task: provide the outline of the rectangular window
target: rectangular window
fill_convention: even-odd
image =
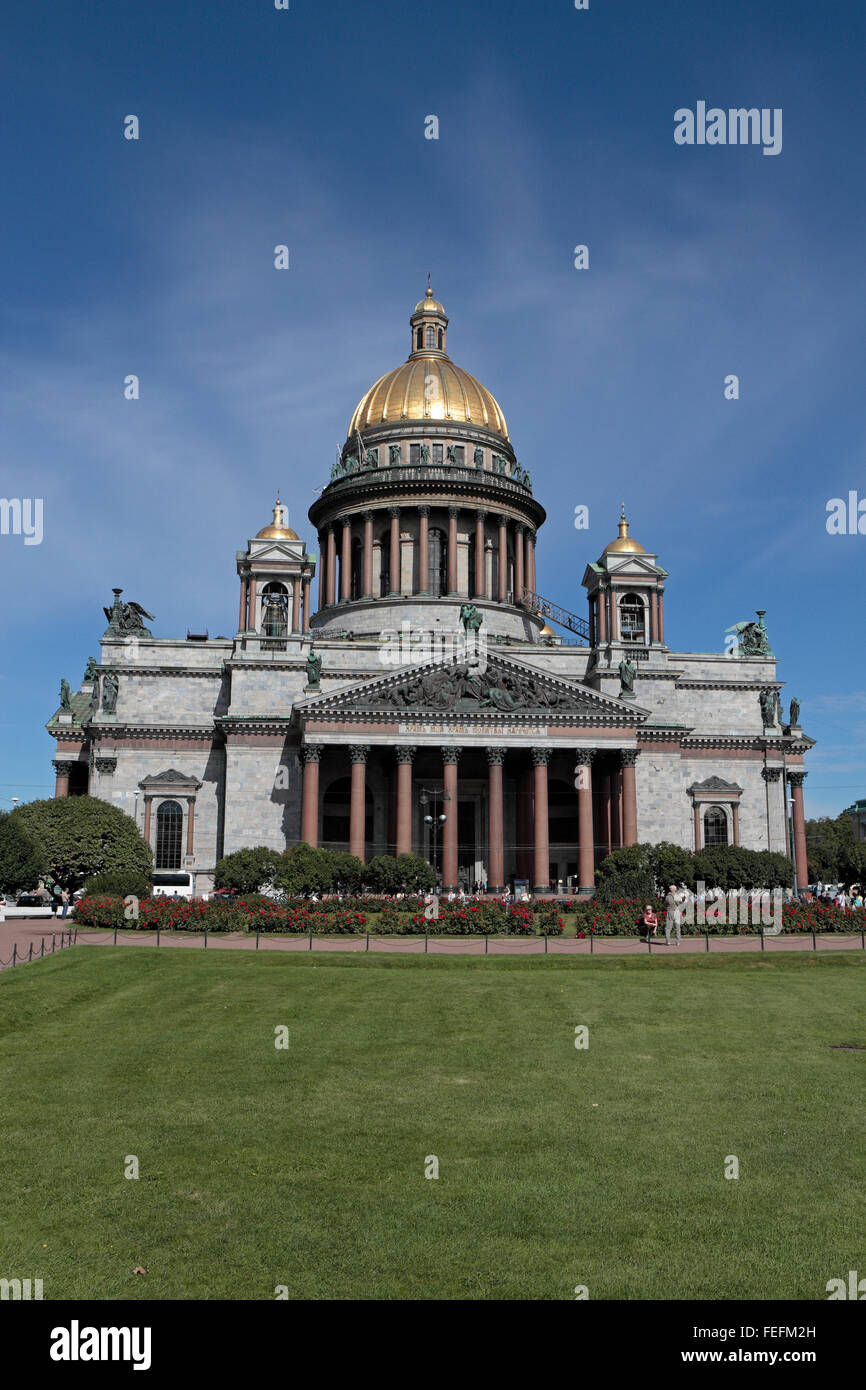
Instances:
[[[464,465],[465,459],[465,448],[461,445],[454,445],[454,461],[456,465],[460,466]]]
[[[420,444],[410,444],[410,464],[415,465],[420,464]]]
[[[432,447],[432,460],[434,465],[441,465],[443,461],[443,445],[440,443],[434,443]]]

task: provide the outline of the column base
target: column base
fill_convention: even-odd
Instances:
[[[594,895],[595,889],[594,885],[589,886],[579,886],[577,895],[586,896]]]
[[[501,896],[505,890],[505,885],[488,885],[486,892],[487,895]]]
[[[533,885],[532,890],[533,894],[546,893],[550,893],[551,891],[549,883],[547,884],[537,885]]]
[[[444,884],[439,891],[441,895],[443,895],[452,892],[456,894],[459,892],[459,884]]]

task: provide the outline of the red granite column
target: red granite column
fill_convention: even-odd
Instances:
[[[72,765],[72,761],[62,760],[54,760],[54,766],[56,775],[55,792],[55,798],[64,798],[69,796],[69,782]]]
[[[443,793],[451,799],[443,802],[443,811],[447,817],[442,829],[442,878],[444,891],[456,890],[458,886],[458,813],[459,809],[457,765],[461,749],[456,747],[446,747],[442,749],[443,763]]]
[[[624,848],[638,843],[635,765],[638,751],[624,750],[621,754],[622,765],[623,841]]]
[[[599,588],[598,593],[598,639],[600,645],[606,645],[608,638],[607,607],[607,596],[604,589]]]
[[[326,601],[329,606],[336,604],[336,541],[334,527],[329,527],[327,533],[327,584],[326,591],[327,597]]]
[[[318,609],[320,610],[325,606],[326,600],[326,588],[325,584],[326,568],[326,556],[327,540],[325,534],[323,533],[318,536],[319,546],[319,580]]]
[[[340,602],[351,600],[351,519],[344,519],[342,532],[341,555],[340,588]]]
[[[301,621],[300,617],[301,605],[301,582],[299,576],[295,576],[292,582],[293,595],[292,606],[292,632],[297,632],[301,630]]]
[[[195,807],[195,797],[187,797],[188,805],[187,830],[187,837],[186,852],[188,856],[194,855],[194,829]]]
[[[363,545],[363,570],[362,597],[370,600],[373,596],[373,514],[370,510],[363,513],[364,522]]]
[[[612,831],[611,777],[610,773],[606,771],[601,780],[602,804],[602,831],[607,854],[611,853],[613,848]]]
[[[532,593],[536,593],[536,534],[532,531],[528,531],[526,535],[526,553],[525,557],[526,579],[526,586]]]
[[[660,589],[658,599],[658,618],[659,640],[663,645],[665,642],[664,617],[664,612],[663,589]]]
[[[311,596],[310,592],[311,580],[311,575],[308,573],[303,576],[303,610],[302,629],[305,634],[310,631],[310,612]]]
[[[476,514],[475,547],[475,598],[486,598],[485,573],[485,521],[486,513],[479,510]]]
[[[349,852],[363,861],[366,857],[366,762],[370,747],[366,745],[354,745],[350,747],[351,765],[350,835]]]
[[[507,518],[503,515],[498,518],[498,602],[506,602],[508,591],[507,544]]]
[[[701,812],[699,804],[696,802],[693,809],[694,829],[694,846],[695,852],[699,852],[702,848],[701,839]]]
[[[549,891],[549,826],[548,803],[548,765],[550,750],[543,748],[532,748],[534,791],[534,852],[533,891],[538,892]]]
[[[655,644],[658,640],[658,593],[653,589],[650,593],[650,641]]]
[[[314,848],[318,848],[319,796],[319,763],[323,746],[316,744],[308,744],[303,747],[304,769],[303,780],[301,840]]]
[[[416,592],[420,595],[428,595],[429,567],[429,506],[421,506],[418,509],[419,517],[418,568],[418,575],[419,587]]]
[[[397,775],[396,855],[411,854],[412,850],[412,785],[413,761],[416,750],[414,746],[400,746],[396,749]]]
[[[245,576],[241,576],[240,583],[240,598],[238,631],[242,632],[246,631],[246,611],[247,589],[247,582]]]
[[[448,513],[447,574],[448,594],[454,596],[458,595],[458,554],[457,527],[458,507],[448,507]]]
[[[257,582],[254,576],[249,581],[249,605],[247,627],[247,631],[256,632],[257,612]]]
[[[788,779],[792,796],[793,833],[796,867],[796,890],[798,894],[804,892],[808,886],[808,854],[806,842],[803,791],[803,784],[808,774],[804,771],[788,771]]]
[[[524,600],[523,594],[524,588],[524,528],[518,524],[515,528],[514,539],[514,601],[517,606],[523,606]]]
[[[504,891],[504,828],[503,805],[503,771],[506,749],[499,747],[488,747],[486,751],[488,763],[488,892],[498,894]]]
[[[611,641],[618,641],[620,636],[618,611],[617,606],[617,592],[612,586],[609,592],[610,600],[610,637]]]
[[[578,866],[579,892],[590,893],[594,888],[594,837],[593,818],[592,763],[595,755],[593,750],[579,750],[577,755],[578,835]]]
[[[390,595],[399,595],[401,591],[401,557],[400,534],[400,510],[396,507],[389,508],[390,524],[389,588]]]

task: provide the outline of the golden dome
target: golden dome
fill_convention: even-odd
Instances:
[[[406,362],[381,377],[362,398],[351,419],[347,438],[354,439],[356,432],[387,424],[399,425],[404,422],[449,422],[486,429],[508,439],[505,417],[496,399],[476,378],[452,362],[447,352],[447,314],[428,283],[425,298],[418,303],[412,316],[412,350]],[[436,324],[435,317],[441,317],[445,324]]]
[[[440,421],[471,425],[493,431],[508,440],[508,432],[505,417],[496,399],[476,378],[443,356],[414,355],[408,361],[381,377],[364,396],[353,414],[347,437],[354,437],[355,432],[388,423],[399,424],[405,421]]]
[[[282,517],[283,509],[278,492],[273,511],[273,521],[257,533],[256,539],[269,539],[292,540],[296,541],[300,539],[294,531],[282,524]]]
[[[539,637],[555,637],[556,633],[546,621],[544,623],[539,633]],[[536,616],[540,616],[540,614]]]
[[[417,303],[413,312],[413,318],[417,315],[427,313],[437,314],[446,317],[444,308],[440,302],[433,297],[432,289],[429,283],[424,298]]]
[[[644,547],[633,538],[629,536],[629,526],[625,514],[625,505],[623,502],[621,517],[618,527],[619,536],[605,547],[603,554],[614,553],[623,553],[646,554]]]

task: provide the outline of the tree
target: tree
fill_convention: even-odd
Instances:
[[[694,852],[669,842],[661,842],[651,848],[650,861],[656,888],[665,894],[671,884],[679,885],[684,882],[688,888],[694,889],[696,881],[695,860]]]
[[[348,894],[354,894],[360,890],[365,878],[365,867],[360,858],[343,851],[325,851],[329,858],[332,877],[332,885],[335,890]]]
[[[844,812],[835,818],[824,817],[805,821],[809,881],[840,882],[844,877],[843,862],[848,851],[854,844],[853,823],[850,816]]]
[[[279,861],[274,878],[274,885],[291,896],[307,896],[328,891],[333,885],[333,869],[330,852],[323,849],[316,849],[302,842],[279,855]]]
[[[0,812],[0,892],[13,894],[23,890],[36,888],[39,880],[47,870],[47,861],[20,820],[15,818],[15,813]]]
[[[402,883],[398,862],[392,855],[379,855],[371,859],[366,866],[364,873],[364,882],[374,892],[385,894],[394,894],[400,890]]]
[[[125,871],[150,877],[153,869],[152,852],[132,819],[118,808],[96,797],[77,796],[33,801],[16,809],[8,818],[21,826],[33,845],[46,872],[66,887],[73,887],[84,878],[110,871]]]
[[[435,885],[436,877],[431,865],[422,857],[411,854],[403,854],[397,857],[396,862],[400,884],[405,891],[412,892],[426,892]]]
[[[259,846],[236,851],[217,862],[215,872],[215,887],[232,889],[242,894],[257,893],[265,886],[273,883],[283,861],[282,853],[264,846]]]

